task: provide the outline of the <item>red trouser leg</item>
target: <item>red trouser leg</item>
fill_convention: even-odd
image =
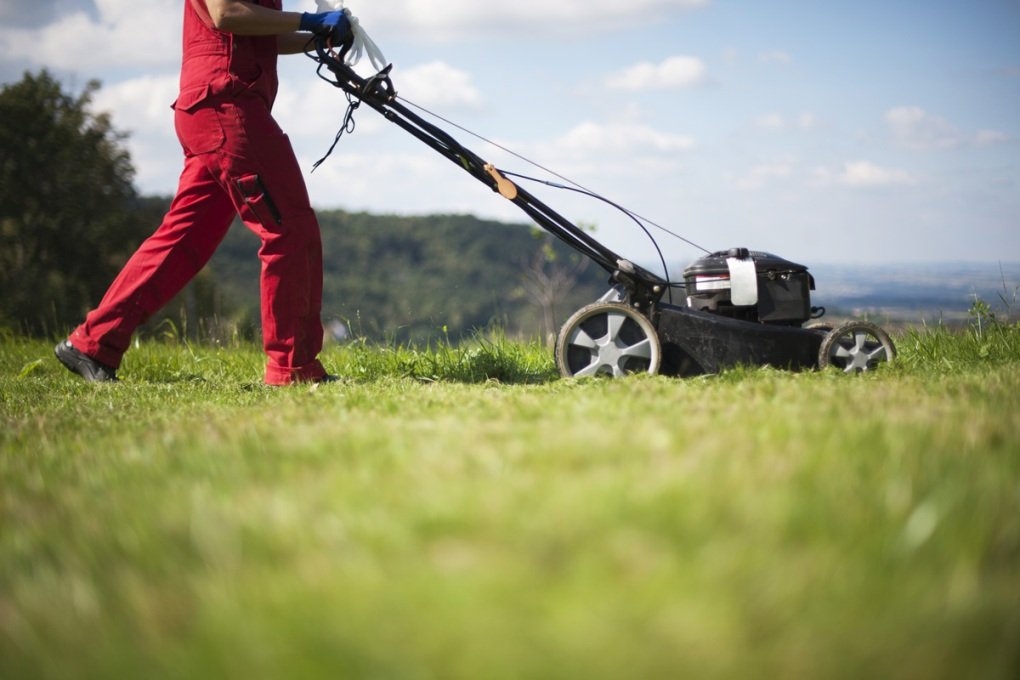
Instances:
[[[321,307],[322,287],[322,259],[319,229],[293,150],[260,98],[247,97],[189,111],[177,111],[177,131],[187,153],[178,193],[162,225],[137,251],[111,286],[100,305],[71,336],[71,342],[83,352],[108,365],[118,367],[136,327],[165,304],[203,267],[225,235],[235,212],[260,238],[262,326],[264,348],[268,358],[264,381],[273,385],[318,378],[326,373],[317,358],[322,345]]]
[[[189,157],[181,176],[178,191],[161,225],[139,248],[129,260],[110,286],[98,307],[87,315],[86,320],[70,336],[71,343],[82,352],[109,366],[117,368],[130,343],[131,336],[138,326],[170,301],[205,265],[225,235],[232,221],[235,210],[231,200],[201,163]]]
[[[323,330],[321,322],[322,276],[322,256],[319,226],[310,202],[300,169],[289,141],[273,119],[263,101],[256,97],[243,97],[219,106],[216,111],[217,121],[222,128],[225,140],[221,148],[201,156],[209,169],[230,192],[241,219],[261,240],[261,300],[263,343],[267,358],[265,382],[276,385],[319,378],[326,373],[316,357],[322,348]]]

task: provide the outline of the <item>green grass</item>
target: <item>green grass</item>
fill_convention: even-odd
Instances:
[[[55,364],[50,344],[7,337],[0,349],[0,678],[22,677],[695,678],[1015,678],[1020,664],[1020,363],[1016,326],[995,326],[998,339],[936,329],[900,336],[898,365],[864,376],[744,368],[699,379],[559,380],[546,350],[499,339],[463,348],[330,347],[323,360],[346,379],[340,384],[273,389],[261,386],[262,352],[248,345],[223,348],[143,343],[128,354],[119,385],[85,385]]]

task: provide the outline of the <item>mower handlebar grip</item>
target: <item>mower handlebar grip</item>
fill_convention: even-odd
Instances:
[[[355,37],[352,30],[348,30],[343,40],[340,45],[329,45],[327,36],[315,34],[314,39],[315,50],[320,62],[337,61],[341,64],[344,64],[347,56],[353,45]],[[330,47],[335,51],[335,56],[330,54]]]

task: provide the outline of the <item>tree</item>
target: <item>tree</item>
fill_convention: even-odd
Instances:
[[[583,275],[592,261],[575,253],[564,256],[555,249],[556,240],[552,234],[535,230],[535,236],[541,240],[541,246],[534,250],[528,259],[522,266],[521,282],[528,296],[542,311],[543,337],[551,344],[555,343],[555,338],[558,331],[557,318],[557,307],[563,303],[582,279]]]
[[[152,227],[150,204],[138,196],[132,184],[134,171],[123,143],[124,136],[113,129],[108,115],[91,113],[89,104],[100,83],[91,80],[78,96],[65,93],[58,82],[45,70],[36,75],[26,73],[20,82],[0,88],[0,326],[36,334],[61,332],[82,319],[83,313],[96,304],[119,268]]]

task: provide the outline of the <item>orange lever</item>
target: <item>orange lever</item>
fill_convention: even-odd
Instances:
[[[518,194],[518,190],[515,184],[501,175],[497,169],[491,164],[485,164],[484,169],[495,181],[500,195],[509,200],[514,200]]]

